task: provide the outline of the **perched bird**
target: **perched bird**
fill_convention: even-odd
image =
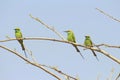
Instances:
[[[63,31],[67,33],[67,39],[68,41],[76,43],[75,36],[72,30],[66,30],[68,31]],[[84,58],[80,51],[76,45],[73,45],[75,48],[77,52],[79,52],[82,57],[83,58]]]
[[[84,45],[89,48],[93,47],[93,43],[90,37],[91,36],[85,36],[85,38]],[[95,51],[91,49],[91,50],[93,54],[96,58],[98,61],[99,61],[95,52],[93,52]]]
[[[24,48],[23,40],[20,38],[24,38],[22,36],[21,30],[20,32],[20,28],[16,28],[14,29],[15,31],[15,36],[18,41],[19,42],[21,46],[23,51],[24,51],[26,58],[27,56],[27,55],[25,51],[25,46]]]

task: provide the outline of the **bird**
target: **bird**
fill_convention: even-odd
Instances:
[[[85,38],[84,45],[89,48],[93,47],[93,43],[89,35],[86,35]],[[95,57],[96,57],[96,58],[99,62],[99,59],[97,57],[96,52],[95,54],[94,50],[90,49]]]
[[[76,41],[74,33],[72,30],[66,30],[68,31],[63,31],[67,33],[67,39],[68,41],[76,43]],[[80,51],[76,45],[72,44],[75,48],[77,52],[80,52],[78,53],[82,56],[83,60],[84,58]]]
[[[17,40],[20,44],[22,48],[22,49],[24,52],[26,58],[27,56],[24,45],[23,41],[22,37],[23,39],[22,33],[20,29],[21,28],[17,28],[13,29],[15,30],[15,36]]]

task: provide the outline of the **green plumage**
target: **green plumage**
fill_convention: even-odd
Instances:
[[[22,34],[19,28],[15,28],[15,36],[17,40],[18,38],[18,42],[19,42],[21,46],[23,51],[24,51],[26,58],[27,56],[25,50],[24,43],[23,45],[23,40],[21,39],[22,37],[23,39]]]
[[[67,32],[67,39],[68,41],[76,43],[75,36],[72,30],[68,30],[64,32]],[[77,46],[75,45],[73,45],[75,48],[77,52],[79,52],[82,57],[83,58],[84,58],[81,53]]]
[[[85,36],[84,46],[85,44],[85,46],[91,48],[89,47],[93,47],[93,44],[91,39],[90,36]],[[98,60],[96,53],[95,54],[94,50],[91,49],[91,50],[93,54],[97,59]]]

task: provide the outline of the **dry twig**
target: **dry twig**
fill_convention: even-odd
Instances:
[[[115,46],[117,45],[112,46],[114,45],[104,44],[99,44],[94,46],[100,47],[103,46],[111,48],[120,48],[120,46]]]
[[[119,20],[108,14],[101,10],[97,8],[95,9],[97,10],[103,14],[114,20],[118,22],[120,22],[120,20]]]
[[[53,27],[49,26],[43,22],[43,21],[38,18],[33,17],[31,14],[29,16],[33,19],[39,22],[47,28],[51,30],[56,34],[63,40],[65,40],[63,36]]]
[[[67,77],[68,78],[70,78],[74,80],[78,80],[77,79],[63,72],[57,68],[55,67],[45,65],[41,65],[43,66],[51,69]]]

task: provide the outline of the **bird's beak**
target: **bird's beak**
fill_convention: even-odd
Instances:
[[[15,30],[16,30],[16,28],[12,29]]]
[[[63,31],[67,33],[69,31]]]

